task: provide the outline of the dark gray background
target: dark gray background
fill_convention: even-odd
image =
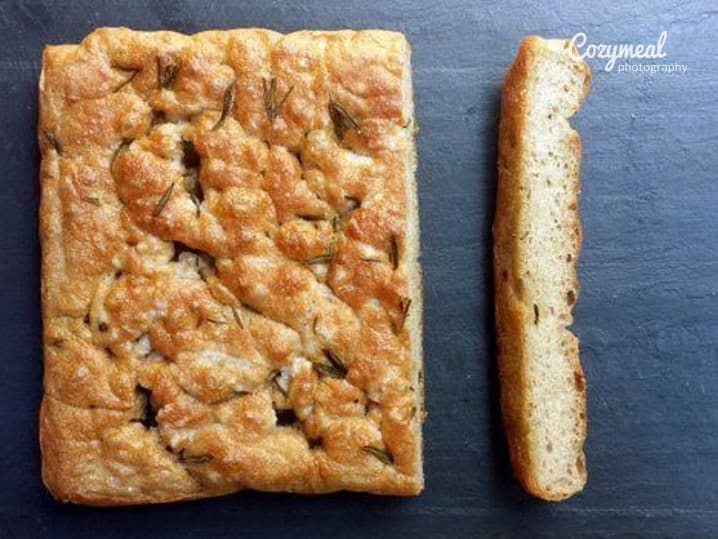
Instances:
[[[0,404],[0,536],[151,537],[418,537],[630,535],[718,536],[718,222],[718,2],[627,2],[552,0],[544,3],[416,1],[179,1],[151,4],[137,0],[68,3],[45,0],[0,3],[0,146],[2,153],[0,211],[0,341],[2,345]],[[416,499],[391,499],[352,494],[312,497],[250,493],[176,505],[105,510],[63,506],[51,500],[40,482],[36,416],[41,394],[41,334],[36,214],[37,204],[36,88],[43,43],[77,42],[95,26],[124,25],[142,29],[170,28],[188,33],[209,28],[265,26],[284,31],[305,28],[382,27],[405,31],[413,46],[415,93],[419,126],[419,180],[425,296],[425,341],[428,420],[425,425],[426,491]],[[511,478],[498,416],[491,306],[490,227],[493,211],[499,93],[503,74],[524,34],[569,37],[584,30],[592,43],[651,42],[667,29],[666,61],[689,65],[685,75],[602,72],[603,62],[593,61],[593,91],[575,121],[583,140],[581,214],[586,234],[579,266],[582,291],[575,313],[589,396],[588,485],[583,493],[562,504],[546,504],[526,497]]]

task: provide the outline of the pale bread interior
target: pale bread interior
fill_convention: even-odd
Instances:
[[[512,403],[519,402],[522,428],[512,434],[524,438],[508,442],[520,446],[522,483],[531,493],[550,500],[561,500],[582,489],[587,479],[583,446],[586,433],[585,383],[578,357],[578,339],[567,327],[573,323],[572,310],[578,296],[576,263],[581,241],[578,207],[580,144],[579,136],[571,127],[568,120],[580,106],[587,91],[587,69],[582,62],[573,60],[566,51],[567,41],[529,38],[522,47],[528,47],[524,80],[520,82],[520,132],[514,134],[518,150],[506,157],[519,161],[510,168],[516,176],[513,180],[513,206],[518,211],[511,231],[510,264],[514,299],[517,303],[521,357],[505,358],[506,362],[520,362],[521,387],[502,387],[502,393],[523,392],[519,397],[510,397]]]

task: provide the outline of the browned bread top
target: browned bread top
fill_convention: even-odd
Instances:
[[[299,32],[286,35],[259,29],[206,32],[194,35],[104,28],[94,32],[79,44],[46,47],[40,84],[42,292],[44,328],[45,386],[40,422],[44,482],[57,498],[94,505],[157,502],[215,495],[244,488],[314,493],[345,489],[402,495],[417,494],[423,487],[421,448],[421,288],[419,276],[412,90],[408,44],[401,34],[381,31]]]

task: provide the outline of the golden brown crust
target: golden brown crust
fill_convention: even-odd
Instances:
[[[46,47],[40,84],[39,140],[42,153],[40,222],[45,371],[40,427],[44,484],[61,500],[98,505],[151,503],[211,496],[246,488],[316,493],[345,489],[397,495],[417,494],[423,487],[421,448],[421,288],[419,275],[409,50],[403,35],[384,31],[298,32],[285,35],[262,29],[211,31],[195,35],[102,28],[78,44]]]
[[[501,124],[499,138],[499,179],[497,187],[497,202],[493,227],[494,243],[494,280],[496,288],[496,322],[498,345],[500,384],[502,388],[512,387],[514,391],[508,392],[502,389],[501,400],[503,420],[512,466],[517,477],[528,491],[526,480],[531,476],[527,471],[530,467],[529,454],[522,441],[521,433],[528,427],[521,424],[527,420],[526,403],[521,396],[526,394],[526,380],[520,362],[507,359],[523,357],[523,341],[521,337],[521,312],[516,309],[505,292],[506,273],[502,273],[504,264],[498,261],[509,260],[510,245],[505,245],[512,233],[519,210],[518,197],[512,196],[516,189],[508,182],[517,176],[519,163],[510,152],[520,153],[520,139],[516,134],[522,132],[525,117],[520,99],[520,90],[527,71],[527,55],[521,47],[505,78],[501,104]]]
[[[531,89],[528,81],[547,66],[538,66],[539,60],[551,57],[553,62],[566,51],[558,52],[553,48],[563,44],[557,40],[547,41],[532,35],[523,41],[516,57],[504,80],[499,141],[499,177],[495,218],[493,227],[495,297],[502,413],[512,466],[517,477],[527,491],[546,500],[561,500],[581,489],[587,479],[582,447],[586,432],[585,384],[578,354],[578,339],[564,328],[570,321],[570,310],[567,318],[559,320],[563,349],[561,354],[572,373],[572,410],[577,418],[575,423],[567,416],[562,426],[576,433],[575,464],[571,463],[572,478],[564,483],[549,485],[538,479],[538,470],[546,464],[539,461],[536,448],[535,424],[537,420],[535,405],[530,396],[536,373],[531,373],[527,358],[537,352],[529,347],[526,335],[538,321],[540,315],[538,306],[527,299],[527,276],[537,272],[522,255],[522,243],[534,225],[526,199],[534,183],[547,181],[543,175],[531,176],[526,172],[526,163],[534,149],[527,144],[527,132],[537,125],[527,126],[531,114]],[[569,152],[575,159],[576,167],[562,168],[572,191],[568,196],[570,203],[557,215],[558,228],[564,230],[572,246],[569,253],[560,253],[559,258],[566,256],[566,283],[571,292],[569,307],[575,302],[578,292],[576,266],[581,240],[581,229],[576,206],[579,187],[578,166],[581,150],[578,134],[569,129],[564,140]],[[555,103],[555,112],[567,107],[569,116],[576,110],[589,87],[590,72],[584,62],[572,62],[573,81],[580,81],[576,93],[580,95],[577,103]]]

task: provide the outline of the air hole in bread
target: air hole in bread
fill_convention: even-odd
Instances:
[[[583,391],[585,386],[584,384],[584,380],[583,375],[579,371],[575,371],[574,374],[574,384],[576,388],[579,392]]]
[[[288,148],[289,153],[294,157],[302,170],[304,172],[305,168],[301,154],[301,152],[295,150],[289,149]]]
[[[182,163],[185,170],[183,177],[183,185],[195,205],[197,209],[197,215],[199,216],[201,205],[205,198],[202,186],[199,180],[200,157],[193,143],[183,139],[182,142]]]
[[[194,145],[191,141],[183,139],[182,142],[182,150],[183,154],[182,159],[182,163],[185,169],[196,168],[200,167],[200,157]]]
[[[133,422],[138,422],[148,429],[153,427],[157,427],[156,411],[153,407],[151,401],[151,390],[148,389],[138,384],[135,389],[137,398],[141,400],[141,417],[130,420]]]
[[[179,261],[179,256],[184,252],[191,253],[198,256],[202,258],[207,265],[214,269],[215,267],[215,258],[211,255],[201,250],[193,248],[181,242],[177,241],[173,241],[174,254],[171,260],[175,262]]]
[[[570,306],[574,304],[575,302],[575,293],[573,290],[569,290],[567,293],[567,304]]]
[[[296,415],[293,409],[276,409],[275,412],[277,420],[276,422],[277,426],[291,426],[295,424],[298,420]]]
[[[308,441],[309,448],[312,449],[318,448],[322,446],[322,439],[323,438],[320,437],[316,438],[309,438]]]
[[[160,110],[154,110],[154,108],[151,112],[151,125],[153,126],[168,122],[167,117],[165,112]]]

